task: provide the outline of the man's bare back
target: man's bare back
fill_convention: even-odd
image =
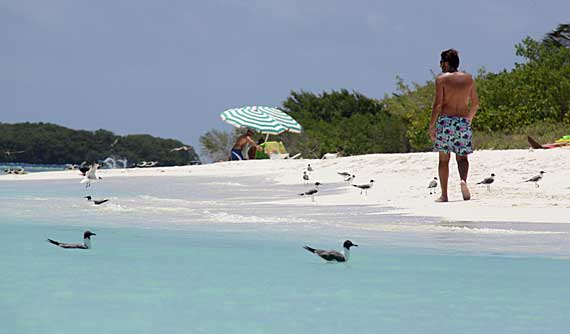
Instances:
[[[442,73],[436,80],[436,95],[434,103],[434,107],[439,110],[439,115],[465,118],[471,121],[478,108],[469,108],[469,103],[471,100],[471,106],[478,106],[478,99],[475,88],[473,79],[471,75],[463,72],[454,72],[452,73]]]
[[[232,149],[243,150],[244,147],[248,144],[252,145],[257,147],[257,145],[253,139],[252,140],[251,135],[247,134],[241,135],[243,136],[238,137]]]
[[[256,142],[252,139],[253,133],[250,129],[245,134],[237,138],[237,139],[230,153],[230,160],[244,160],[243,156],[242,151],[247,144],[249,144],[257,150],[261,150],[261,147],[255,143]]]

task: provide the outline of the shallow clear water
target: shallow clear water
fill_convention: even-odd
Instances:
[[[109,178],[87,190],[77,180],[40,182],[0,182],[0,230],[2,249],[0,253],[0,323],[5,333],[64,333],[74,331],[85,333],[347,333],[560,333],[566,331],[570,322],[570,266],[569,227],[560,224],[444,223],[431,219],[385,215],[382,209],[363,206],[328,207],[323,205],[277,206],[261,202],[271,199],[290,198],[305,186],[277,186],[264,179],[207,179],[190,176],[175,178]],[[350,264],[327,264],[301,248],[305,243],[320,248],[338,248],[346,238],[360,245],[353,250]],[[96,232],[91,250],[64,250],[45,243],[47,237],[62,241],[79,242],[85,228]],[[92,206],[80,197],[87,195],[111,198],[111,202],[99,207]],[[323,192],[339,192],[343,185],[327,185]]]

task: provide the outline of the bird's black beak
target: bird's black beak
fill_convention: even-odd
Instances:
[[[357,247],[359,246],[356,244],[351,245]]]

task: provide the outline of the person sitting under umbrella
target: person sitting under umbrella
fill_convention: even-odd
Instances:
[[[231,150],[231,159],[229,160],[242,160],[244,159],[242,153],[242,151],[247,144],[249,144],[255,146],[256,150],[261,150],[262,148],[258,145],[255,142],[252,138],[253,134],[252,130],[248,129],[246,133],[243,135],[237,138],[236,142]]]

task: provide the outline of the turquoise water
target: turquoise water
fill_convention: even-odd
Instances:
[[[277,206],[261,202],[270,198],[289,198],[304,186],[275,186],[266,180],[242,179],[215,180],[190,177],[180,178],[109,178],[87,190],[74,181],[26,182],[0,182],[0,233],[2,240],[0,283],[0,321],[2,332],[13,333],[280,333],[563,333],[570,323],[570,256],[568,227],[558,224],[451,223],[421,218],[391,216],[374,207],[326,207],[322,205]],[[327,264],[301,248],[305,243],[320,248],[338,248],[346,238],[361,245],[354,249],[349,264]],[[92,250],[63,250],[45,242],[46,237],[78,243],[85,228],[95,232]],[[111,203],[98,207],[91,206],[80,197],[86,195],[111,198]],[[335,192],[343,186],[329,185],[323,192]]]

